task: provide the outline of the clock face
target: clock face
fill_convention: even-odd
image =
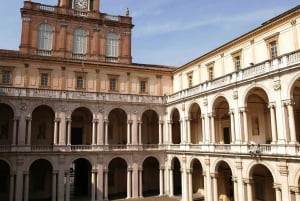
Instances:
[[[74,7],[78,9],[86,9],[88,6],[88,0],[74,0]]]

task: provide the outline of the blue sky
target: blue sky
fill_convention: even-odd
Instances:
[[[100,0],[100,11],[104,13],[115,15],[125,15],[126,8],[129,8],[135,26],[132,35],[132,52],[133,62],[140,63],[180,66],[233,39],[257,27],[262,23],[298,5],[299,0],[192,0]],[[21,26],[21,19],[19,10],[23,5],[23,0],[10,0],[0,5],[0,26],[3,27],[0,31],[0,48],[17,50],[20,42]],[[56,5],[58,0],[33,0],[37,2],[50,5]]]

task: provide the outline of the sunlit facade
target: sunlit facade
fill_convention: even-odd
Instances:
[[[57,6],[50,6],[25,0],[22,10],[22,29],[20,49],[16,51],[0,50],[0,201],[71,201],[75,200],[95,201],[163,196],[172,197],[184,201],[200,200],[211,201],[300,201],[300,123],[300,49],[300,6],[296,7],[264,23],[259,27],[178,68],[166,66],[132,63],[131,48],[131,33],[133,26],[129,11],[123,16],[114,16],[99,12],[100,0],[59,0]]]

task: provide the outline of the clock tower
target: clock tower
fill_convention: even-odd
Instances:
[[[58,0],[57,6],[41,4],[37,2],[28,1],[24,1],[24,5],[21,10],[22,20],[22,31],[20,49],[20,53],[25,54],[51,57],[67,59],[82,60],[104,62],[131,64],[132,60],[131,51],[131,31],[133,27],[132,20],[128,12],[124,11],[124,15],[115,16],[100,12],[100,0]]]

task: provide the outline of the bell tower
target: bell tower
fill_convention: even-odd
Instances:
[[[129,11],[124,10],[124,15],[115,16],[100,12],[100,0],[59,0],[56,6],[42,4],[30,1],[24,1],[24,5],[21,9],[22,21],[22,31],[20,49],[20,54],[25,54],[52,57],[56,57],[66,59],[82,60],[115,63],[132,64],[131,47],[131,31],[134,26],[132,23],[132,19],[129,15]]]

